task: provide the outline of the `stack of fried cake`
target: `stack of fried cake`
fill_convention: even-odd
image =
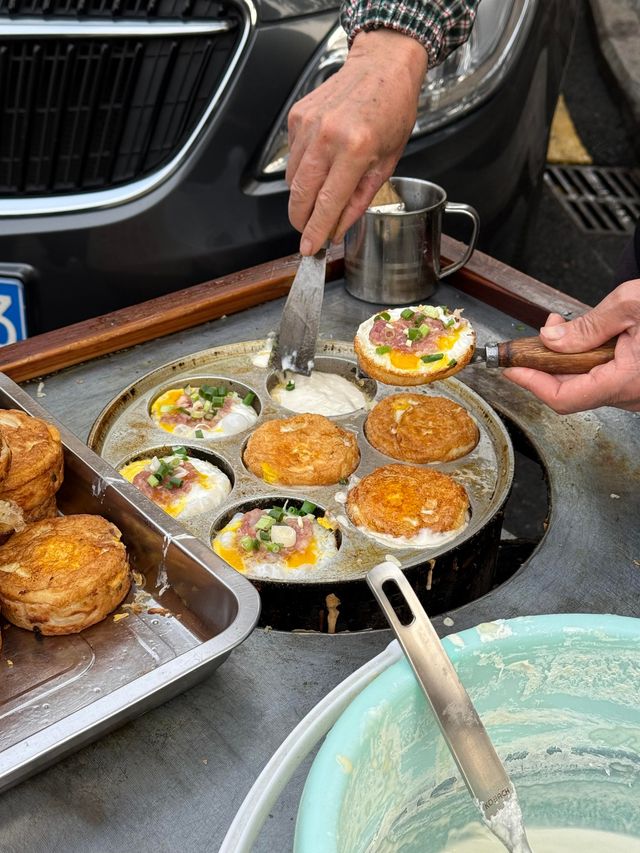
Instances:
[[[59,432],[54,426],[18,411],[3,409],[0,413],[0,536],[3,543],[0,547],[0,606],[5,617],[19,627],[49,635],[76,633],[100,621],[124,599],[130,587],[130,574],[126,550],[117,527],[98,515],[71,515],[62,517],[57,514],[56,494],[63,481],[63,455]]]

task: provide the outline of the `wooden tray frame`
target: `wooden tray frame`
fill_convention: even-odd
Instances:
[[[17,382],[37,378],[86,361],[231,314],[283,296],[288,292],[300,259],[298,254],[269,262],[94,318],[33,337],[1,349],[0,370]],[[480,252],[475,252],[470,262],[452,278],[451,282],[459,289],[527,324],[536,327],[541,326],[551,310],[571,317],[585,312],[588,306]],[[342,277],[344,268],[342,245],[331,248],[327,268],[327,280],[332,281]],[[443,260],[459,257],[465,248],[461,243],[445,236],[443,240]]]

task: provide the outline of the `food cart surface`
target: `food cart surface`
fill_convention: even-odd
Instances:
[[[179,851],[217,851],[238,807],[265,763],[296,724],[329,690],[386,646],[391,638],[387,630],[331,635],[257,629],[220,669],[199,685],[4,793],[0,801],[0,849],[9,853],[37,853],[59,849],[96,853],[128,850]],[[433,620],[442,635],[497,618],[553,612],[586,612],[637,615],[640,596],[640,527],[638,519],[640,472],[640,416],[610,409],[561,418],[483,365],[474,365],[459,376],[526,434],[546,467],[551,507],[548,531],[535,552],[512,578],[483,598]],[[162,363],[217,345],[263,338],[277,327],[283,303],[280,299],[79,365],[25,384],[27,391],[83,440],[105,404],[126,386]],[[450,285],[442,285],[431,301],[463,308],[478,332],[479,344],[536,333],[520,320]],[[339,280],[327,285],[321,328],[324,339],[351,340],[357,325],[376,309],[349,296]],[[297,772],[274,809],[255,849],[279,853],[291,849],[297,805],[308,763]],[[563,296],[559,294],[549,310],[562,308]]]

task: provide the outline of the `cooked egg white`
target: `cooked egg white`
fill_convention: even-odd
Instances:
[[[212,543],[213,551],[235,569],[252,577],[285,580],[299,579],[310,575],[329,564],[337,555],[338,548],[332,525],[323,518],[313,520],[313,536],[305,550],[286,555],[276,555],[271,560],[262,559],[259,553],[245,551],[237,541],[236,533],[242,524],[243,513],[236,513],[231,520],[214,538]]]
[[[157,398],[151,406],[151,415],[156,425],[177,437],[191,439],[202,437],[206,439],[219,438],[237,434],[246,430],[253,426],[259,417],[252,405],[245,405],[239,397],[234,399],[229,411],[213,425],[205,420],[194,420],[192,424],[176,424],[164,420],[165,413],[161,411],[163,406],[174,405],[184,392],[183,388],[169,389]],[[196,431],[201,431],[203,436],[196,436]]]
[[[291,390],[287,390],[285,385],[281,384],[275,387],[271,393],[272,398],[278,403],[289,410],[298,413],[319,414],[327,416],[335,416],[347,414],[366,407],[367,399],[364,393],[354,383],[339,375],[314,371],[308,377],[301,374],[290,374],[290,381],[296,386]]]
[[[444,354],[444,360],[424,363],[418,354],[392,349],[389,353],[379,354],[375,351],[378,345],[371,342],[369,336],[375,322],[375,315],[360,325],[357,334],[358,340],[366,356],[379,364],[393,367],[394,369],[427,374],[441,371],[447,362],[453,359],[458,361],[468,352],[469,348],[475,346],[475,336],[470,324],[456,313],[446,314],[443,306],[419,306],[411,306],[411,310],[440,320],[445,323],[455,319],[455,323],[435,340],[436,351]],[[393,321],[401,319],[402,308],[385,309]]]
[[[439,547],[455,538],[467,528],[469,520],[468,514],[464,523],[457,529],[445,532],[435,532],[428,528],[421,528],[413,537],[394,536],[377,532],[365,526],[355,526],[361,532],[390,548],[417,548],[422,549]]]
[[[187,461],[198,471],[198,479],[192,482],[187,493],[176,495],[175,500],[161,506],[172,517],[184,519],[217,509],[231,491],[231,482],[224,472],[209,462],[195,457],[188,456]],[[151,458],[133,461],[120,470],[120,474],[130,482],[152,462]],[[163,457],[168,460],[174,457]],[[158,490],[164,488],[159,485]]]

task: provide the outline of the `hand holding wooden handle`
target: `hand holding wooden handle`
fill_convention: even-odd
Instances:
[[[614,358],[616,340],[614,339],[595,349],[582,353],[560,353],[549,349],[544,345],[539,337],[526,337],[498,344],[498,363],[500,367],[527,367],[539,370],[550,374],[579,374],[586,373],[595,366],[606,363]]]

